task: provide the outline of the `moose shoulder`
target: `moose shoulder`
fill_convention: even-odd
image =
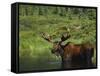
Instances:
[[[70,35],[66,34],[67,35],[62,35],[61,40],[62,41],[59,41],[53,42],[51,36],[48,35],[44,33],[42,33],[42,37],[49,42],[51,42],[53,44],[53,48],[52,48],[51,52],[56,55],[61,57],[62,60],[61,65],[62,70],[63,69],[78,68],[87,68],[92,66],[92,58],[94,53],[94,49],[92,45],[87,43],[83,44],[81,44],[77,45],[69,42],[65,45],[62,45],[62,42],[68,39],[69,37],[70,39]]]

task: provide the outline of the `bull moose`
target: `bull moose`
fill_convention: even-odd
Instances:
[[[61,68],[63,69],[78,68],[88,68],[92,66],[93,65],[92,60],[93,55],[94,53],[94,49],[92,45],[87,43],[83,44],[74,44],[70,42],[69,42],[64,45],[62,45],[62,42],[70,38],[71,36],[68,34],[64,35],[64,33],[61,37],[61,40],[59,41],[54,42],[52,41],[52,37],[46,34],[47,33],[42,33],[42,37],[47,41],[52,43],[53,45],[53,50],[52,48],[51,52],[56,55],[61,57],[62,62],[61,63]]]

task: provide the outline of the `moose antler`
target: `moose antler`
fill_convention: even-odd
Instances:
[[[51,42],[52,42],[52,38],[49,34],[42,32],[41,33],[42,39],[43,37],[46,41]]]
[[[70,38],[71,37],[68,33],[64,33],[63,35],[62,33],[61,41],[64,41]]]
[[[48,34],[43,32],[40,33],[40,34],[42,38],[49,42],[53,43],[52,38],[53,37]],[[60,43],[61,43],[66,40],[70,38],[70,35],[67,33],[63,33],[61,37],[61,39]]]

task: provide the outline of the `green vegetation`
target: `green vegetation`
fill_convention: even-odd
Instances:
[[[67,43],[67,41],[70,41],[74,43],[74,44],[89,43],[93,44],[95,47],[96,39],[96,10],[91,8],[78,8],[68,7],[50,6],[46,6],[28,5],[20,5],[19,8],[19,28],[20,26],[19,33],[19,38],[20,44],[19,48],[20,64],[20,70],[23,71],[40,70],[56,69],[60,69],[60,65],[61,59],[58,57],[57,57],[51,53],[52,44],[46,41],[40,36],[40,32],[44,32],[49,34],[53,36],[53,41],[60,40],[60,38],[62,33],[66,33],[68,32],[71,36],[72,37],[68,40],[64,42]],[[95,56],[97,55],[94,55],[93,61],[96,62],[95,59],[96,61]]]

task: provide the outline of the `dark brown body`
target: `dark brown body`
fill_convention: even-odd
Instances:
[[[63,47],[63,54],[61,55],[62,61],[62,68],[66,69],[71,68],[87,68],[92,66],[92,59],[94,51],[94,48],[89,44],[83,44],[77,45],[70,43],[64,46]]]

